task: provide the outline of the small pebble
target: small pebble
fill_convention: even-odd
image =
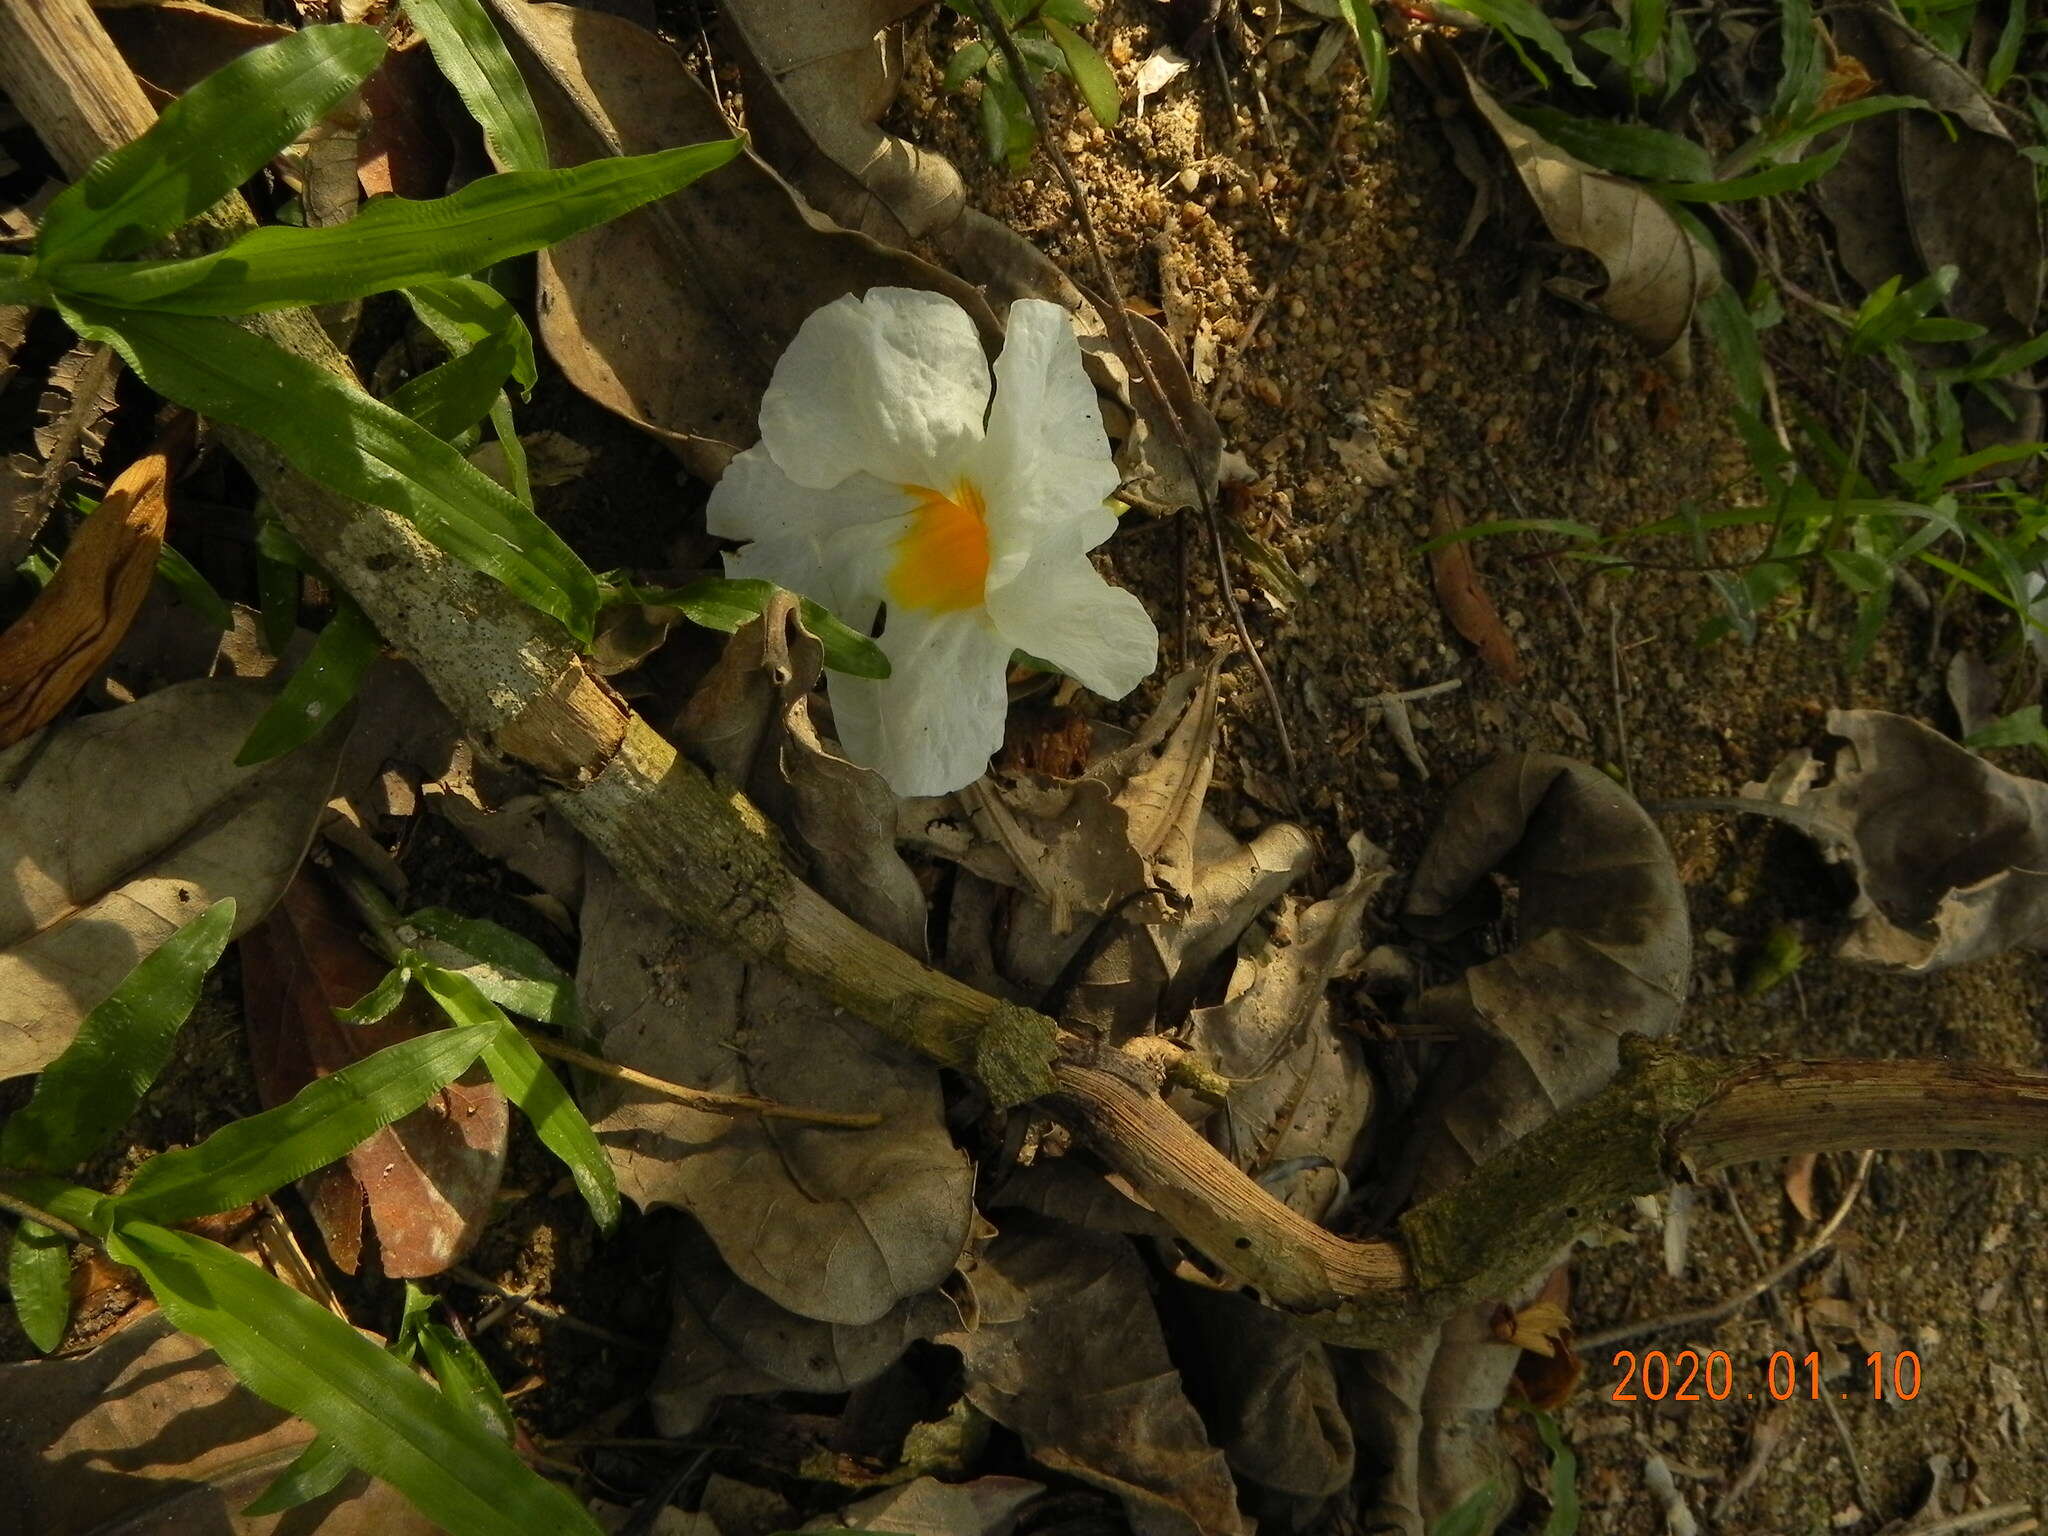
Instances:
[[[1179,185],[1183,192],[1191,194],[1195,192],[1200,185],[1201,177],[1200,171],[1196,167],[1190,166],[1180,170],[1177,179]]]

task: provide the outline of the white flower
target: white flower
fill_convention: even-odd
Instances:
[[[975,780],[1004,739],[1007,664],[1016,649],[1048,661],[1103,697],[1120,698],[1155,668],[1158,632],[1136,596],[1106,584],[1086,555],[1116,527],[1104,503],[1119,481],[1066,311],[1042,300],[1015,301],[993,382],[972,320],[953,300],[922,290],[875,288],[863,300],[845,296],[811,315],[777,365],[761,409],[762,442],[737,457],[711,495],[707,519],[713,535],[753,541],[725,559],[729,576],[766,579],[822,603],[863,633],[887,605],[879,643],[893,670],[882,682],[832,673],[827,681],[839,738],[850,758],[878,769],[898,795],[946,794]]]

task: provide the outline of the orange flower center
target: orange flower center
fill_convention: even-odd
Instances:
[[[949,494],[923,486],[906,485],[901,488],[913,499],[911,526],[897,542],[895,562],[888,576],[888,599],[894,605],[946,614],[982,605],[990,559],[985,503],[978,486],[963,478]]]

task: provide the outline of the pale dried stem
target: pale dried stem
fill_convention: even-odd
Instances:
[[[730,1116],[751,1115],[842,1128],[872,1128],[883,1123],[881,1114],[870,1112],[842,1112],[800,1107],[750,1095],[723,1094],[680,1085],[610,1061],[568,1045],[539,1031],[521,1030],[523,1037],[539,1052],[604,1077],[638,1086],[674,1099],[700,1111]]]

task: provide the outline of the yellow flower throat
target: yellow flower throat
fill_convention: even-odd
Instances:
[[[896,557],[887,580],[890,604],[946,614],[982,605],[990,559],[985,503],[978,486],[964,478],[948,493],[913,484],[901,487],[913,500],[910,528],[897,541]]]

